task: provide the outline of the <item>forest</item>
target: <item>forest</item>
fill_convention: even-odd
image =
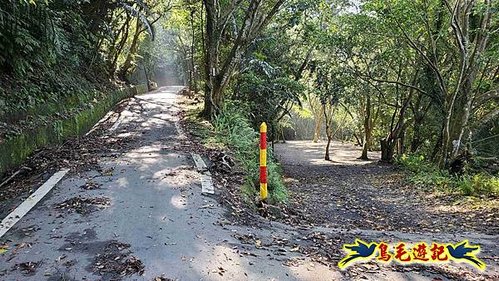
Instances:
[[[101,102],[109,92],[131,85],[147,84],[149,88],[164,84],[159,77],[159,69],[172,68],[194,96],[198,95],[204,103],[199,115],[216,125],[225,122],[241,122],[256,130],[262,121],[269,123],[269,137],[273,142],[296,138],[326,141],[324,158],[328,161],[331,141],[335,139],[354,143],[363,148],[359,158],[368,160],[368,151],[381,151],[381,161],[400,164],[409,170],[420,184],[460,187],[465,194],[499,192],[499,121],[499,2],[490,0],[368,0],[362,1],[324,0],[8,0],[0,3],[0,143],[45,124],[51,124]]]

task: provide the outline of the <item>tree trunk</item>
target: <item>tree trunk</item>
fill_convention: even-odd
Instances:
[[[372,131],[371,110],[371,101],[370,96],[367,96],[366,101],[365,111],[364,118],[364,133],[363,150],[360,159],[365,160],[369,160],[368,155],[368,149],[369,151],[371,145]]]
[[[368,127],[370,128],[366,128],[365,137],[362,147],[363,147],[362,154],[360,158],[360,159],[365,160],[369,160],[368,154],[368,150],[369,152],[371,148],[372,131],[372,127]]]
[[[420,118],[415,117],[415,119],[413,127],[413,136],[411,142],[410,149],[411,153],[415,153],[419,148],[421,145],[421,128],[423,119],[418,119]]]
[[[439,154],[442,146],[443,140],[443,134],[442,136],[443,129],[441,129],[438,137],[434,147],[433,148],[432,152],[431,157],[432,162],[438,162]]]
[[[333,138],[328,136],[328,140],[327,142],[325,154],[325,158],[323,158],[327,161],[331,161],[330,156],[330,146],[332,139]]]
[[[365,160],[369,160],[368,155],[368,147],[366,142],[364,142],[362,153],[361,157],[360,158],[360,159]]]
[[[204,55],[205,81],[204,104],[203,111],[199,114],[206,119],[211,119],[214,115],[215,110],[214,109],[215,105],[213,104],[212,93],[214,85],[213,85],[215,74],[215,66],[217,59],[217,49],[218,33],[216,29],[216,13],[217,13],[214,1],[209,1],[205,0],[203,1],[206,13],[205,31],[206,37],[204,41]]]
[[[128,37],[130,23],[131,19],[128,13],[125,21],[116,38],[117,41],[121,34],[121,36],[122,36],[119,42],[114,42],[113,43],[110,49],[111,50],[109,54],[110,58],[109,61],[108,70],[110,75],[114,77],[117,66],[117,61],[125,45],[126,41]],[[118,46],[116,46],[116,43],[117,43]]]
[[[223,100],[223,91],[230,81],[232,75],[236,69],[242,55],[263,28],[268,24],[270,20],[279,10],[286,0],[278,0],[269,5],[262,6],[262,0],[251,0],[248,4],[235,39],[231,45],[224,45],[224,36],[229,19],[237,12],[241,1],[236,0],[228,1],[203,0],[206,18],[206,33],[204,50],[205,54],[205,81],[206,87],[204,108],[201,115],[207,118],[213,118],[220,110]],[[267,7],[266,12],[261,11],[262,7]],[[221,52],[226,49],[227,47],[229,52]]]
[[[326,124],[326,128],[327,142],[325,156],[325,158],[323,158],[327,161],[331,161],[330,156],[330,151],[329,153],[330,148],[331,140],[332,142],[333,132],[331,126],[333,115],[332,109],[331,112],[331,116],[328,117],[326,106],[324,103],[322,106],[322,111],[323,109]]]
[[[459,124],[460,129],[458,130],[457,145],[453,151],[452,156],[453,159],[457,157],[460,153],[461,147],[465,147],[461,144],[464,142],[463,137],[467,129],[468,131],[468,124],[470,116],[470,113],[472,109],[472,103],[474,99],[474,95],[472,92],[472,87],[471,83],[472,83],[471,79],[466,79],[463,86],[464,104],[460,114],[461,118],[458,118]]]
[[[211,90],[210,86],[206,83],[205,87],[204,96],[204,106],[202,111],[199,115],[207,119],[211,119],[215,114],[215,108],[212,101],[212,97]]]
[[[204,108],[200,115],[208,119],[212,119],[217,113],[218,109],[218,104],[216,104],[214,98],[217,92],[220,92],[221,88],[217,86],[216,80],[213,74],[214,68],[211,67],[213,63],[211,60],[211,56],[207,55],[205,66],[205,71],[206,75],[205,80],[204,104]]]
[[[191,25],[191,38],[191,65],[190,80],[189,85],[191,90],[192,90],[196,95],[198,91],[197,84],[196,70],[195,59],[195,35],[194,16],[194,12],[195,14],[194,8],[191,12],[191,19],[190,17]]]
[[[394,140],[381,139],[380,141],[381,149],[381,162],[392,163],[394,154],[395,142]]]
[[[359,137],[355,132],[353,135],[356,140],[357,145],[356,143],[356,145],[363,147],[364,145],[364,141],[361,137],[360,139]]]
[[[405,153],[405,130],[402,130],[399,137],[397,141],[397,152],[400,156],[401,155]]]
[[[126,81],[126,76],[132,65],[133,56],[136,54],[138,46],[138,40],[141,33],[142,33],[140,20],[138,18],[136,21],[135,33],[131,43],[130,48],[124,63],[123,64],[123,65],[119,71],[119,75],[118,76],[121,80]]]
[[[189,75],[188,84],[189,90],[193,90],[193,72],[191,68],[189,71]]]
[[[478,5],[478,1],[471,1],[470,3],[457,1],[452,11],[451,25],[460,54],[461,65],[456,87],[455,91],[451,95],[448,103],[446,121],[443,134],[443,154],[439,164],[443,167],[447,166],[455,158],[459,155],[463,140],[463,136],[467,128],[475,92],[472,89],[480,62],[482,54],[486,49],[490,35],[491,21],[493,10],[491,0],[485,0],[481,5],[481,11],[482,15],[479,21],[475,23],[477,27],[475,31],[470,23],[473,9]]]
[[[149,77],[148,72],[145,65],[144,66],[144,73],[147,85],[148,91],[149,91],[153,90],[151,88],[151,84],[149,80]]]
[[[314,133],[313,142],[316,143],[320,140],[321,134],[322,125],[323,119],[323,113],[319,114],[318,118],[316,118],[315,123]]]

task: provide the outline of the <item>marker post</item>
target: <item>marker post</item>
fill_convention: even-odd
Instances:
[[[262,201],[266,200],[268,196],[267,183],[267,126],[265,122],[263,122],[260,127],[260,198]]]

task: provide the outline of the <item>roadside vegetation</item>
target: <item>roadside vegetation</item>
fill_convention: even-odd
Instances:
[[[239,106],[226,104],[226,109],[213,120],[217,140],[226,145],[233,150],[236,158],[243,168],[246,175],[243,191],[249,198],[255,198],[259,193],[259,134],[250,123],[250,119],[243,113],[247,111],[244,106]],[[287,193],[282,178],[282,172],[273,155],[272,148],[268,147],[268,159],[267,163],[268,175],[268,188],[271,202],[282,203],[287,200]]]
[[[102,99],[101,95],[136,81],[133,76],[137,69],[137,62],[142,64],[144,57],[139,57],[140,47],[155,37],[155,31],[153,25],[169,9],[167,5],[158,1],[58,1],[54,0],[42,1],[9,0],[0,4],[0,104],[1,136],[13,134],[25,123],[40,121],[38,116],[64,115],[69,110],[91,103],[95,99]]]
[[[235,159],[237,167],[244,173],[242,186],[238,187],[243,198],[248,204],[254,204],[259,194],[259,134],[251,124],[243,105],[238,105],[227,103],[227,108],[210,123],[204,121],[198,116],[202,109],[201,104],[193,105],[188,107],[185,120],[189,128],[190,134],[196,137],[205,148],[221,151],[229,151]],[[285,203],[288,199],[287,191],[282,179],[282,170],[273,155],[271,146],[268,149],[268,179],[269,203]]]
[[[409,182],[423,189],[430,191],[436,190],[448,193],[459,193],[468,196],[472,195],[477,196],[490,196],[499,197],[499,178],[484,171],[467,172],[460,175],[453,175],[447,170],[441,170],[434,164],[426,160],[423,155],[407,155],[403,154],[395,160],[402,168],[408,172],[408,178]]]
[[[8,0],[0,3],[0,154],[0,176],[7,175],[36,150],[45,146],[58,144],[69,137],[78,137],[85,133],[114,106],[121,100],[147,90],[148,80],[141,76],[147,77],[151,58],[145,53],[152,53],[148,45],[156,36],[154,24],[170,9],[169,2],[157,1],[116,0],[108,1]],[[131,87],[139,84],[143,86],[136,88]]]

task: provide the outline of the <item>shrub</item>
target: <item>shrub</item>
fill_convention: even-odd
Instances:
[[[459,177],[450,175],[448,171],[439,169],[438,167],[430,162],[425,160],[423,156],[419,155],[408,155],[404,154],[395,161],[409,173],[408,181],[418,186],[428,188],[428,189],[435,188],[453,191],[458,191],[468,196],[475,195],[499,195],[499,178],[482,172],[474,175],[466,175]]]
[[[451,181],[447,172],[438,169],[431,163],[425,160],[424,156],[420,155],[412,154],[404,154],[396,159],[396,164],[397,163],[410,173],[409,182],[421,187],[430,188],[435,188],[444,189],[449,187]]]
[[[467,175],[462,177],[458,182],[458,186],[462,192],[466,195],[475,195],[473,194],[487,195],[491,194],[496,196],[499,195],[499,178],[482,173],[471,176]]]
[[[417,172],[423,170],[427,171],[430,167],[429,163],[425,161],[425,159],[423,155],[410,154],[409,155],[405,154],[403,154],[398,158],[397,157],[396,162],[401,165],[406,169],[412,172]]]

